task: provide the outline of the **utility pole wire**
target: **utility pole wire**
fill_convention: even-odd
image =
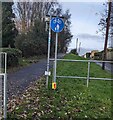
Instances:
[[[105,40],[104,49],[103,56],[103,60],[106,60],[107,48],[108,39],[109,31],[110,24],[111,10],[111,6],[112,2],[110,0],[108,3],[108,15],[107,20],[106,33]],[[102,67],[103,71],[105,68],[105,63],[103,62]]]

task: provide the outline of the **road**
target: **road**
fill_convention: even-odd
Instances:
[[[110,71],[113,75],[113,64],[107,63],[105,63],[105,70]],[[95,63],[101,66],[102,68],[102,63]]]

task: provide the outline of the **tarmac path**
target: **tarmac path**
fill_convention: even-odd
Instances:
[[[31,65],[21,69],[19,71],[12,73],[8,74],[7,80],[8,90],[8,96],[9,98],[13,96],[13,95],[17,95],[16,96],[20,94],[27,89],[27,88],[30,84],[31,83],[34,81],[38,80],[39,79],[43,76],[46,70],[47,63],[47,59],[42,59],[40,60],[36,63],[31,64]],[[59,58],[63,57],[65,55],[63,54],[59,54],[58,57]],[[50,67],[52,67],[52,62],[50,62]]]
[[[46,69],[46,59],[43,59],[39,61],[39,62],[31,64],[31,65],[21,69],[19,71],[9,74],[8,75],[7,81],[8,87],[8,97],[12,96],[13,95],[17,95],[24,91],[30,84],[32,82],[39,79],[43,74],[44,76],[44,73]]]

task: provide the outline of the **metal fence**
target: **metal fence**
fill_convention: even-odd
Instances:
[[[106,61],[92,60],[79,60],[65,59],[57,59],[57,61],[71,62],[87,62],[88,64],[87,68],[88,66],[87,71],[87,76],[86,77],[76,76],[57,76],[56,74],[56,78],[73,78],[82,79],[86,79],[87,81],[87,88],[89,84],[89,80],[113,80],[112,78],[101,78],[91,77],[90,74],[90,64],[93,63],[104,63],[102,62],[107,63],[111,63],[109,64],[113,63],[113,61]],[[49,59],[52,61],[54,61],[54,59]],[[55,69],[54,66],[53,69]]]
[[[1,117],[0,115],[1,119],[0,117],[1,120],[3,116],[5,120],[6,118],[7,120],[7,88],[6,90],[7,86],[6,87],[7,83],[7,53],[3,52],[0,52],[0,92],[1,90],[0,95],[1,96],[0,99],[1,97],[0,101],[1,105],[0,106],[0,113]],[[3,93],[1,92],[3,91]],[[3,87],[3,90],[2,89]]]

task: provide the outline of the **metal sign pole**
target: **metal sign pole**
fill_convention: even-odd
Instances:
[[[47,65],[47,70],[46,83],[46,88],[48,88],[48,84],[49,74],[49,65],[50,53],[50,44],[51,38],[51,34],[50,21],[49,23],[49,31],[48,44],[48,52]],[[50,16],[50,20],[51,20],[51,14]]]
[[[54,89],[55,91],[56,87],[56,74],[57,60],[57,51],[58,37],[58,33],[62,31],[64,27],[64,23],[63,20],[57,17],[55,19],[54,17],[51,21],[51,25],[50,23],[51,28],[56,34],[55,47],[55,59],[54,68],[54,72],[53,73],[54,77],[52,85],[52,89]]]
[[[57,50],[58,38],[58,33],[56,33],[56,37],[55,50],[55,60],[54,73],[54,81],[56,84],[56,74],[57,62]]]

